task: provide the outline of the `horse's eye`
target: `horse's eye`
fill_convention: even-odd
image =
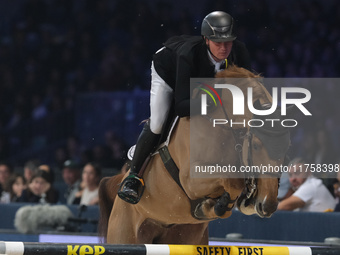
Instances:
[[[259,148],[259,145],[255,143],[253,145],[253,149],[256,150],[260,149]]]

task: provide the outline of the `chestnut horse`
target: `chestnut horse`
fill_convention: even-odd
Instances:
[[[180,118],[172,133],[168,149],[179,170],[180,187],[166,169],[159,154],[155,154],[149,162],[144,173],[145,190],[139,204],[132,205],[116,198],[117,191],[120,183],[125,176],[123,174],[103,179],[100,186],[100,204],[101,216],[100,225],[102,234],[106,235],[107,243],[124,244],[159,243],[174,244],[208,244],[208,222],[218,218],[226,218],[231,215],[233,207],[236,203],[240,211],[246,214],[257,214],[261,217],[269,217],[275,212],[278,203],[277,198],[279,179],[279,175],[269,172],[265,174],[267,178],[248,177],[244,175],[233,177],[231,173],[226,173],[223,177],[209,178],[191,178],[192,165],[207,165],[211,162],[222,162],[226,164],[238,166],[251,164],[258,167],[262,164],[277,166],[282,164],[289,142],[289,132],[282,143],[284,154],[279,157],[271,157],[264,138],[273,139],[268,133],[260,137],[248,127],[242,136],[238,127],[219,127],[216,132],[210,132],[208,139],[205,135],[212,125],[208,118],[199,116]],[[272,104],[272,97],[261,83],[257,81],[258,76],[242,68],[232,66],[216,75],[220,78],[224,77],[243,78],[237,85],[247,96],[247,87],[253,87],[253,103],[258,102],[263,106]],[[241,119],[252,120],[253,115],[245,104],[245,114],[241,116],[234,115],[231,107],[232,95],[229,90],[223,90],[221,95],[222,105],[212,112],[212,117],[219,118],[227,116],[238,123]],[[204,148],[197,146],[190,146],[190,136],[197,138],[197,144],[204,144]],[[202,199],[200,203],[195,206],[193,215],[190,200]],[[240,143],[237,150],[235,145],[239,139]],[[280,134],[288,132],[280,130]]]

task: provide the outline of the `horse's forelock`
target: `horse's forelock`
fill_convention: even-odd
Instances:
[[[215,77],[218,78],[260,78],[261,76],[262,75],[256,74],[246,69],[239,67],[235,65],[231,65],[226,69],[217,73],[216,73]]]
[[[226,69],[217,73],[215,76],[217,78],[248,78],[252,79],[257,80],[256,78],[262,78],[262,76],[258,74],[252,72],[246,69],[233,65],[231,65]],[[260,82],[256,81],[254,82],[248,82],[242,83],[245,85],[238,84],[243,91],[246,92],[247,87],[251,86],[253,89],[253,97],[254,99],[259,98],[265,98],[267,99],[261,102],[262,103],[271,103],[271,96]]]

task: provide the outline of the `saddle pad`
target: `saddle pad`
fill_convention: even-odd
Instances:
[[[168,146],[170,141],[171,135],[176,124],[177,124],[179,118],[180,117],[176,116],[172,124],[169,132],[165,141],[166,142],[161,143],[156,150],[152,155],[153,156],[159,153],[158,151],[163,147],[166,146]],[[127,155],[128,159],[131,160],[132,160],[135,150],[136,145],[134,145],[128,150]]]

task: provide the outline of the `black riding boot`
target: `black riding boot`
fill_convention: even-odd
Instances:
[[[150,130],[149,121],[144,126],[144,127],[137,141],[133,158],[131,163],[131,167],[129,176],[124,179],[119,189],[118,196],[125,201],[134,204],[138,203],[142,195],[144,188],[144,182],[141,176],[138,175],[147,157],[153,152],[159,141],[160,135],[154,133]]]

